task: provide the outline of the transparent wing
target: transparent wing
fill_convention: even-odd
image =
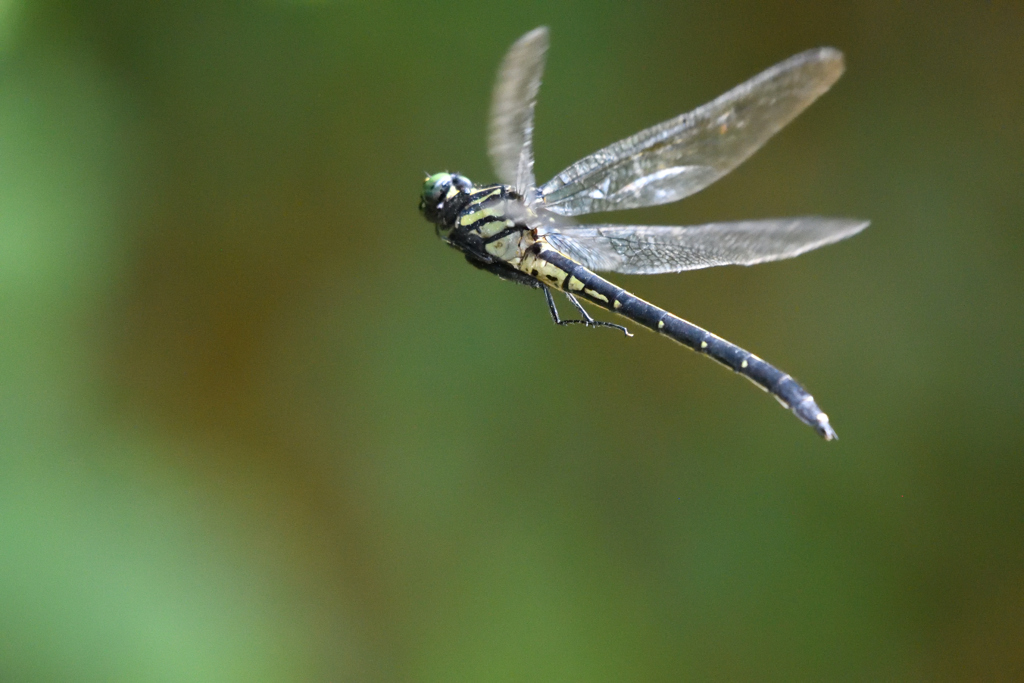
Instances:
[[[507,52],[500,67],[492,98],[489,128],[488,148],[491,161],[500,182],[514,186],[522,195],[534,187],[532,140],[534,108],[541,81],[548,44],[548,28],[539,27],[519,38]]]
[[[565,227],[546,234],[547,241],[553,247],[591,270],[636,274],[651,274],[689,270],[722,265],[750,265],[789,258],[854,235],[868,226],[869,222],[855,219],[811,217],[715,223],[688,227],[665,226],[588,225],[577,227]]]
[[[844,71],[843,53],[828,47],[806,51],[777,64],[705,105],[617,142],[571,165],[540,188],[543,206],[548,210],[565,216],[649,206],[676,201],[700,190],[722,177],[746,159],[832,85]]]

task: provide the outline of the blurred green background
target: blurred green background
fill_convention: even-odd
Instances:
[[[1024,6],[1019,2],[402,2],[2,2],[0,6],[0,681],[1007,681],[1024,679]],[[602,145],[700,104],[789,55],[822,44],[844,49],[849,70],[837,86],[732,175],[682,203],[627,214],[635,222],[678,223],[819,213],[872,219],[865,234],[790,262],[615,281],[760,355],[803,380],[832,418],[842,440],[828,445],[747,382],[653,334],[622,335],[552,325],[540,294],[476,271],[440,243],[415,209],[424,171],[458,170],[483,183],[493,179],[485,154],[485,122],[493,76],[503,52],[522,32],[547,23],[553,39],[537,114],[537,172],[541,180]]]

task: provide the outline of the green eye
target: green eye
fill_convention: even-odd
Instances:
[[[450,187],[452,182],[452,175],[448,173],[438,173],[428,177],[424,182],[422,196],[424,203],[431,205],[435,205],[440,202]]]

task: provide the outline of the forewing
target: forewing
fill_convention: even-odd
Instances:
[[[553,247],[591,270],[636,274],[651,274],[683,271],[722,265],[749,265],[794,257],[805,252],[849,237],[866,228],[869,222],[855,219],[811,217],[715,223],[687,227],[670,226],[587,225],[576,227],[564,227],[545,236]]]
[[[547,210],[564,215],[574,215],[655,205],[676,201],[700,190],[722,177],[746,159],[832,85],[844,71],[843,53],[828,47],[805,51],[777,64],[707,104],[615,143],[571,165],[540,188],[543,205]]]
[[[505,56],[499,70],[493,94],[490,117],[488,147],[490,157],[498,178],[502,183],[514,186],[522,195],[534,187],[532,140],[534,108],[543,72],[548,41],[548,28],[539,27],[521,37],[511,47]]]

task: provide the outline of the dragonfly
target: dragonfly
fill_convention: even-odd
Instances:
[[[543,290],[554,323],[616,328],[631,337],[624,326],[593,319],[580,300],[614,313],[714,359],[756,384],[826,440],[838,439],[829,419],[806,389],[786,373],[744,349],[634,295],[596,274],[603,271],[627,274],[657,274],[724,265],[749,265],[789,258],[855,235],[870,224],[866,220],[814,216],[712,223],[689,226],[663,226],[575,223],[573,217],[592,213],[652,206],[677,201],[701,190],[730,172],[834,84],[844,70],[843,54],[827,46],[799,53],[773,66],[704,105],[614,143],[574,163],[540,186],[536,185],[532,144],[535,107],[549,43],[549,29],[539,26],[513,43],[501,63],[492,97],[487,147],[499,184],[477,185],[459,173],[442,172],[425,177],[419,209],[445,243],[463,253],[470,264],[505,280]],[[564,294],[581,318],[562,319],[551,294],[555,289]]]

